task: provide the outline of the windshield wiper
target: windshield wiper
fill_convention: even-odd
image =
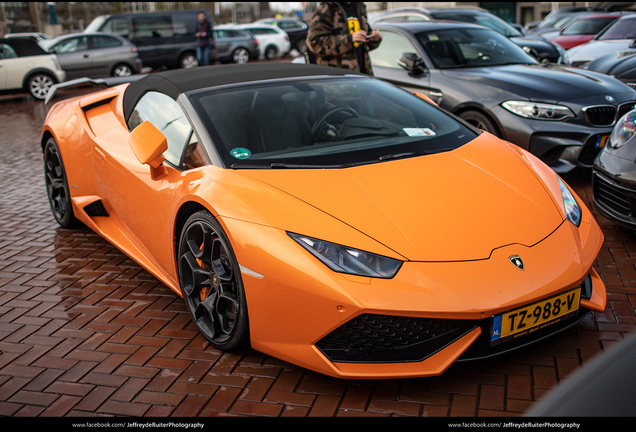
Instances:
[[[404,153],[392,154],[386,155],[379,157],[379,161],[383,161],[392,159],[396,159],[404,157],[408,157],[417,155],[417,153],[413,152],[406,152]]]
[[[408,157],[425,155],[443,152],[453,150],[453,148],[441,148],[439,149],[435,149],[427,150],[419,152],[409,152],[393,154],[385,155],[380,157],[378,161],[383,161]]]
[[[273,163],[270,165],[272,169],[326,169],[343,168],[355,166],[352,164],[336,164],[330,165],[308,164],[299,164],[277,163]]]

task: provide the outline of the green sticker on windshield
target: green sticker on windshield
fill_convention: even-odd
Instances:
[[[234,158],[241,159],[246,159],[250,157],[251,153],[249,149],[245,148],[238,147],[231,150],[231,154]]]

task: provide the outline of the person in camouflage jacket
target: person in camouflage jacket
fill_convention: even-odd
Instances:
[[[371,64],[368,51],[377,48],[381,41],[381,34],[378,30],[372,31],[368,23],[366,8],[363,2],[351,2],[349,8],[353,8],[358,18],[358,28],[351,28],[347,20],[348,15],[340,2],[323,2],[315,12],[311,19],[307,39],[308,47],[315,56],[317,64],[342,68],[373,75]],[[356,52],[356,47],[361,47],[362,53],[360,59],[364,58],[363,65],[360,65],[359,58]]]

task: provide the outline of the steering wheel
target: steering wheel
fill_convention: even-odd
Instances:
[[[322,129],[326,123],[326,120],[333,115],[339,112],[345,113],[352,118],[359,117],[358,113],[353,109],[349,107],[343,106],[345,107],[337,107],[331,110],[324,115],[318,120],[314,124],[311,129],[310,141],[310,145],[314,144],[318,134]]]

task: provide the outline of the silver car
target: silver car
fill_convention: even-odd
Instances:
[[[80,33],[61,36],[51,40],[40,43],[51,52],[56,54],[67,75],[67,80],[85,77],[94,78],[109,76],[126,76],[139,73],[142,67],[142,62],[138,54],[136,46],[126,39],[116,35],[97,33]]]

